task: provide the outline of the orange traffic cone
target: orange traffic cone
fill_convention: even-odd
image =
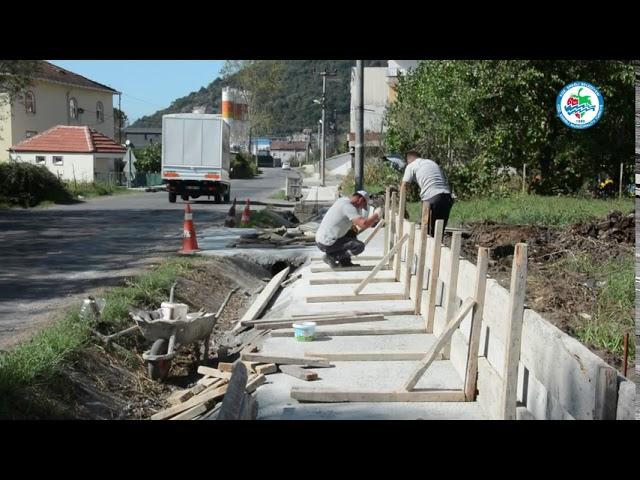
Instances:
[[[191,209],[190,204],[186,204],[185,209],[185,214],[183,232],[183,245],[182,249],[177,253],[186,254],[190,254],[194,253],[199,250],[197,242],[196,234],[192,218],[192,213]]]
[[[250,206],[250,201],[248,197],[246,203],[246,204],[242,214],[241,221],[241,226],[248,226],[248,225],[250,221],[250,213],[251,215]]]

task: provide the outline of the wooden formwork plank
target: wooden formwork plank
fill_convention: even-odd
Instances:
[[[478,367],[478,355],[484,306],[486,291],[488,263],[488,249],[481,247],[478,250],[474,296],[476,302],[476,306],[471,321],[464,384],[464,390],[467,401],[473,401],[475,397],[477,381]],[[517,361],[516,363],[516,374],[517,372]]]
[[[352,272],[356,271],[361,272],[370,272],[376,266],[372,265],[363,265],[348,267],[342,267],[332,268],[327,265],[323,266],[319,265],[317,266],[311,266],[310,269],[311,273],[316,273],[337,272],[346,271]],[[380,269],[383,270],[392,270],[387,264]]]
[[[363,293],[356,295],[310,296],[305,298],[307,303],[319,303],[342,302],[380,301],[385,301],[404,300],[404,293]]]
[[[405,272],[403,281],[405,289],[404,294],[405,300],[410,298],[412,270],[414,258],[414,254],[416,226],[415,223],[409,223],[408,229],[409,233],[408,246],[406,259],[405,264]]]
[[[464,402],[464,392],[460,390],[421,390],[409,392],[403,391],[377,391],[355,390],[314,389],[303,387],[292,387],[290,395],[293,399],[304,402],[325,402],[329,403],[334,402]]]
[[[300,357],[293,357],[263,354],[242,354],[242,360],[264,363],[286,364],[301,365],[307,365],[313,367],[331,367],[332,365],[326,360],[322,358]]]
[[[274,276],[269,282],[258,296],[250,307],[237,324],[233,331],[237,331],[242,326],[241,322],[258,318],[275,293],[279,288],[281,283],[286,277],[290,271],[290,267],[286,267],[286,268]]]
[[[318,374],[316,372],[310,371],[294,365],[281,365],[280,368],[281,372],[294,377],[302,380],[309,381],[315,380],[318,378]]]
[[[402,238],[404,231],[404,214],[406,207],[406,182],[401,183],[399,198],[399,203],[397,215],[397,234],[398,238]],[[400,280],[401,260],[401,252],[398,252],[395,258],[395,265],[394,269],[396,282]]]
[[[307,355],[319,358],[323,358],[329,361],[413,361],[423,359],[428,352],[394,351],[365,351],[361,352],[329,352],[325,353],[317,352],[306,352],[305,355]]]
[[[322,278],[313,278],[309,279],[309,285],[327,285],[342,284],[346,285],[353,284],[359,284],[364,278],[350,277],[324,277]],[[368,283],[390,283],[395,282],[394,274],[389,277],[388,276],[380,277],[376,277],[371,279]]]
[[[505,369],[503,377],[502,408],[503,419],[515,420],[516,416],[518,364],[520,357],[521,341],[524,312],[524,304],[526,288],[527,266],[527,244],[518,242],[515,247],[510,288],[509,313],[505,357]]]
[[[339,322],[331,322],[334,320],[344,320],[344,323],[352,323],[349,319],[368,319],[360,321],[369,321],[368,318],[372,321],[383,319],[384,315],[383,314],[373,313],[360,314],[348,312],[338,314],[313,316],[309,315],[294,316],[296,318],[270,318],[245,322],[242,324],[251,326],[258,325],[282,323],[290,323],[294,321],[315,321],[319,323],[341,323]],[[354,323],[360,320],[353,320]]]
[[[338,329],[316,330],[315,337],[344,336],[356,336],[379,335],[419,334],[424,334],[426,333],[423,327],[416,327],[380,328],[362,327],[364,328],[342,329]],[[270,333],[272,337],[293,337],[295,333],[293,329],[281,329],[279,330],[274,330]]]
[[[428,293],[428,310],[425,320],[427,332],[432,332],[434,323],[436,302],[436,293],[438,282],[442,242],[444,220],[437,220],[435,223],[434,244],[431,268],[430,269]]]
[[[441,351],[445,344],[449,342],[454,332],[468,313],[474,306],[476,302],[470,297],[465,300],[452,320],[448,323],[444,332],[432,346],[416,368],[403,387],[407,391],[411,391],[425,372]]]
[[[414,313],[418,316],[421,312],[422,291],[424,282],[424,271],[426,258],[426,254],[430,208],[429,203],[423,201],[422,208],[420,238],[421,239],[419,252],[418,253],[418,259],[416,277],[416,297],[414,300]]]
[[[258,330],[284,328],[291,328],[293,324],[308,321],[312,321],[318,325],[333,325],[370,322],[385,320],[383,315],[370,315],[372,316],[354,317],[346,317],[327,319],[316,319],[312,320],[296,319],[280,322],[276,322],[264,324],[255,324],[254,327]]]
[[[366,286],[369,282],[384,266],[391,257],[401,248],[405,241],[407,241],[410,235],[404,235],[400,240],[374,268],[367,276],[354,290],[354,295],[361,295],[360,293]]]

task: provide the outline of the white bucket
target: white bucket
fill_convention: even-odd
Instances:
[[[314,339],[316,324],[315,322],[304,322],[297,324],[293,324],[295,338],[299,341],[313,341]]]
[[[187,317],[188,307],[186,304],[181,303],[161,302],[161,308],[163,316],[163,319],[186,320]]]

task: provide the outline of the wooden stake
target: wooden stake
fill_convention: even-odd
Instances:
[[[524,303],[526,288],[527,266],[527,245],[523,243],[516,244],[513,263],[510,290],[508,327],[507,332],[503,381],[502,403],[501,407],[503,419],[512,420],[516,419],[517,386],[518,364],[520,356],[521,339],[524,309]]]
[[[467,357],[465,376],[465,384],[464,388],[466,401],[472,401],[475,399],[475,395],[477,382],[479,344],[482,324],[484,302],[486,290],[486,279],[488,267],[488,248],[478,248],[474,297],[476,301],[476,307],[472,316]]]
[[[430,207],[429,203],[423,201],[422,208],[421,225],[420,236],[421,240],[418,258],[416,277],[416,297],[414,301],[414,311],[415,315],[419,315],[421,310],[422,291],[424,279],[424,270],[426,259],[426,250],[427,244]]]
[[[395,191],[391,194],[391,212],[388,224],[390,228],[390,238],[389,249],[391,249],[395,243],[396,239],[396,229],[397,199],[397,195]],[[393,257],[391,257],[387,264],[391,268],[393,265]]]
[[[426,331],[429,333],[433,332],[433,327],[435,314],[436,300],[436,293],[438,282],[440,262],[444,220],[438,220],[435,222],[434,245],[430,274],[429,278],[428,299],[428,310],[425,321],[426,323]]]
[[[404,298],[406,299],[410,299],[411,281],[414,258],[415,236],[416,228],[416,224],[412,222],[409,225],[409,235],[407,253],[405,264],[404,287],[405,285]]]
[[[450,339],[454,332],[465,317],[475,304],[475,300],[469,296],[462,304],[455,317],[447,326],[444,332],[432,346],[428,352],[419,364],[403,387],[407,391],[411,391],[415,386],[424,373],[436,358],[444,346]]]
[[[397,234],[398,238],[402,238],[404,231],[404,214],[406,206],[406,184],[403,182],[401,183],[400,192],[399,204],[396,221],[397,219]],[[400,251],[395,258],[395,266],[394,268],[396,281],[400,281],[400,272],[401,258],[402,256]]]
[[[359,294],[369,282],[389,261],[393,256],[402,246],[409,236],[410,235],[406,234],[400,240],[374,268],[367,276],[354,290],[355,295]]]
[[[389,218],[391,218],[390,211],[390,202],[391,198],[390,191],[390,187],[386,187],[385,194],[384,218],[385,223],[386,225],[384,233],[384,250],[383,254],[386,255],[389,249],[390,225]]]
[[[447,285],[447,296],[444,303],[446,310],[446,322],[448,323],[454,314],[456,306],[457,290],[458,276],[460,255],[462,235],[461,232],[453,232],[450,254],[450,263],[449,276]],[[450,357],[450,343],[448,343],[443,350],[443,357],[447,359]]]
[[[380,220],[372,232],[363,243],[364,243],[365,247],[379,231],[385,224],[385,220]]]

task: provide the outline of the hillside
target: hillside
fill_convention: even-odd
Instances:
[[[285,60],[283,64],[283,86],[281,95],[270,99],[269,104],[273,112],[273,131],[260,133],[278,136],[299,132],[304,128],[316,129],[320,113],[320,107],[311,101],[315,98],[320,98],[322,91],[322,78],[313,70],[320,71],[324,69],[337,70],[337,80],[327,82],[327,115],[330,122],[335,108],[336,112],[339,134],[347,133],[349,125],[350,91],[350,68],[355,65],[355,60]],[[179,113],[190,112],[196,107],[206,106],[205,113],[220,113],[221,93],[225,83],[219,78],[217,78],[206,87],[176,100],[167,108],[141,118],[131,125],[135,127],[160,127],[162,115],[170,113]],[[365,66],[386,66],[387,60],[371,60],[365,62]]]

